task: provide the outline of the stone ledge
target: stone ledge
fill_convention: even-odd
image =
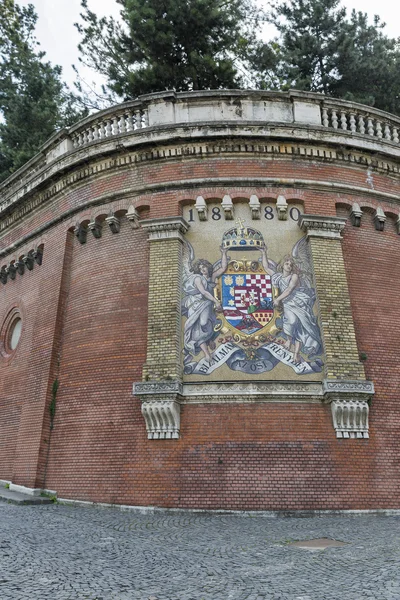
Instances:
[[[301,214],[299,220],[298,224],[301,229],[306,232],[307,238],[314,237],[333,239],[341,239],[341,233],[345,226],[347,219],[338,217]]]
[[[184,383],[182,393],[182,404],[197,404],[202,403],[206,404],[219,403],[255,403],[278,402],[321,403],[323,396],[322,384],[319,382],[310,382],[306,383],[296,382],[278,382],[274,381],[258,382],[250,382],[216,383]]]
[[[137,382],[133,384],[133,394],[138,397],[152,395],[150,396],[161,394],[159,395],[172,394],[182,395],[183,391],[183,386],[181,382],[177,381],[167,381],[159,381]]]
[[[360,394],[366,394],[369,396],[375,394],[374,385],[372,381],[362,380],[323,380],[323,388],[324,394],[335,393],[339,392],[342,393],[347,393],[351,394],[355,393]]]

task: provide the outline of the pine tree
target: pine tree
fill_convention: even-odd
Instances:
[[[368,23],[367,14],[353,11],[350,20],[346,25],[345,41],[338,56],[337,65],[338,76],[331,86],[331,93],[335,96],[371,105],[396,114],[400,114],[400,45],[399,40],[388,38],[384,33],[384,25],[376,15],[373,25]]]
[[[369,25],[367,15],[353,11],[349,19],[344,8],[340,6],[340,0],[277,0],[269,16],[269,20],[274,24],[280,35],[274,43],[262,44],[257,55],[253,56],[252,65],[257,73],[256,79],[260,88],[272,87],[276,89],[286,90],[291,88],[324,93],[328,95],[372,105],[377,108],[400,114],[400,50],[399,41],[387,37],[384,33],[384,26],[376,16],[373,23]]]
[[[277,68],[279,75],[280,87],[284,89],[294,88],[298,89],[325,93],[329,93],[331,85],[335,81],[337,74],[337,63],[339,50],[343,41],[346,10],[339,7],[340,0],[287,0],[275,2],[269,19],[275,26],[280,34]]]
[[[76,25],[83,38],[79,47],[82,61],[106,77],[110,89],[121,97],[134,98],[141,94],[171,89],[179,91],[237,87],[241,85],[243,73],[239,71],[250,45],[250,30],[255,30],[258,24],[257,13],[252,0],[116,0],[121,6],[121,24],[110,18],[99,18],[88,8],[87,0],[82,0],[82,25]]]
[[[69,124],[82,116],[82,112],[76,108],[76,99],[66,88],[61,79],[61,68],[44,61],[45,54],[39,50],[34,35],[37,17],[32,4],[22,8],[12,0],[2,0],[0,7],[0,179],[4,179],[30,159],[57,128]]]

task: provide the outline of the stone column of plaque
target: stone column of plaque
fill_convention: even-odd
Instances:
[[[343,218],[312,215],[302,215],[298,225],[306,232],[311,252],[315,277],[315,284],[325,356],[325,378],[323,382],[325,401],[331,404],[333,421],[337,437],[342,438],[356,437],[369,438],[368,428],[369,401],[374,392],[373,383],[366,380],[363,366],[359,358],[341,242],[341,234],[346,222]]]
[[[143,371],[143,381],[135,384],[134,394],[142,399],[142,413],[145,419],[149,439],[179,439],[180,421],[180,399],[182,392],[181,325],[180,321],[181,307],[181,284],[183,237],[189,226],[182,217],[169,217],[165,218],[142,220],[140,225],[147,230],[150,247],[148,313],[147,358]]]

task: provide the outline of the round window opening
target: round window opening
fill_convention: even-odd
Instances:
[[[0,330],[0,353],[3,357],[8,358],[12,356],[18,347],[20,341],[22,330],[22,317],[20,312],[16,307],[10,311]]]
[[[12,321],[9,330],[9,337],[8,335],[9,343],[9,349],[14,352],[20,340],[22,327],[22,320],[19,316]]]

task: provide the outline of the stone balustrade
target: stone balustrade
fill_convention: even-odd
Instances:
[[[83,125],[79,124],[72,129],[70,136],[73,148],[80,148],[96,141],[129,133],[148,126],[148,112],[146,108],[136,103],[127,103],[128,106],[118,107],[110,113],[106,111],[106,114],[100,113],[100,118],[96,115],[87,122],[85,121]]]
[[[321,105],[321,121],[323,126],[344,132],[363,135],[376,138],[380,140],[390,141],[399,144],[400,119],[382,111],[348,102],[340,101],[324,100]]]
[[[60,172],[98,156],[150,142],[165,141],[191,136],[208,140],[225,133],[231,137],[263,137],[272,143],[284,139],[288,142],[320,142],[364,150],[378,152],[398,159],[400,155],[399,138],[400,118],[376,109],[352,102],[329,98],[319,94],[296,91],[281,92],[245,90],[214,90],[210,91],[176,93],[169,91],[142,96],[137,100],[129,101],[91,115],[70,128],[61,130],[53,135],[43,146],[38,154],[0,185],[0,215],[17,202]]]

